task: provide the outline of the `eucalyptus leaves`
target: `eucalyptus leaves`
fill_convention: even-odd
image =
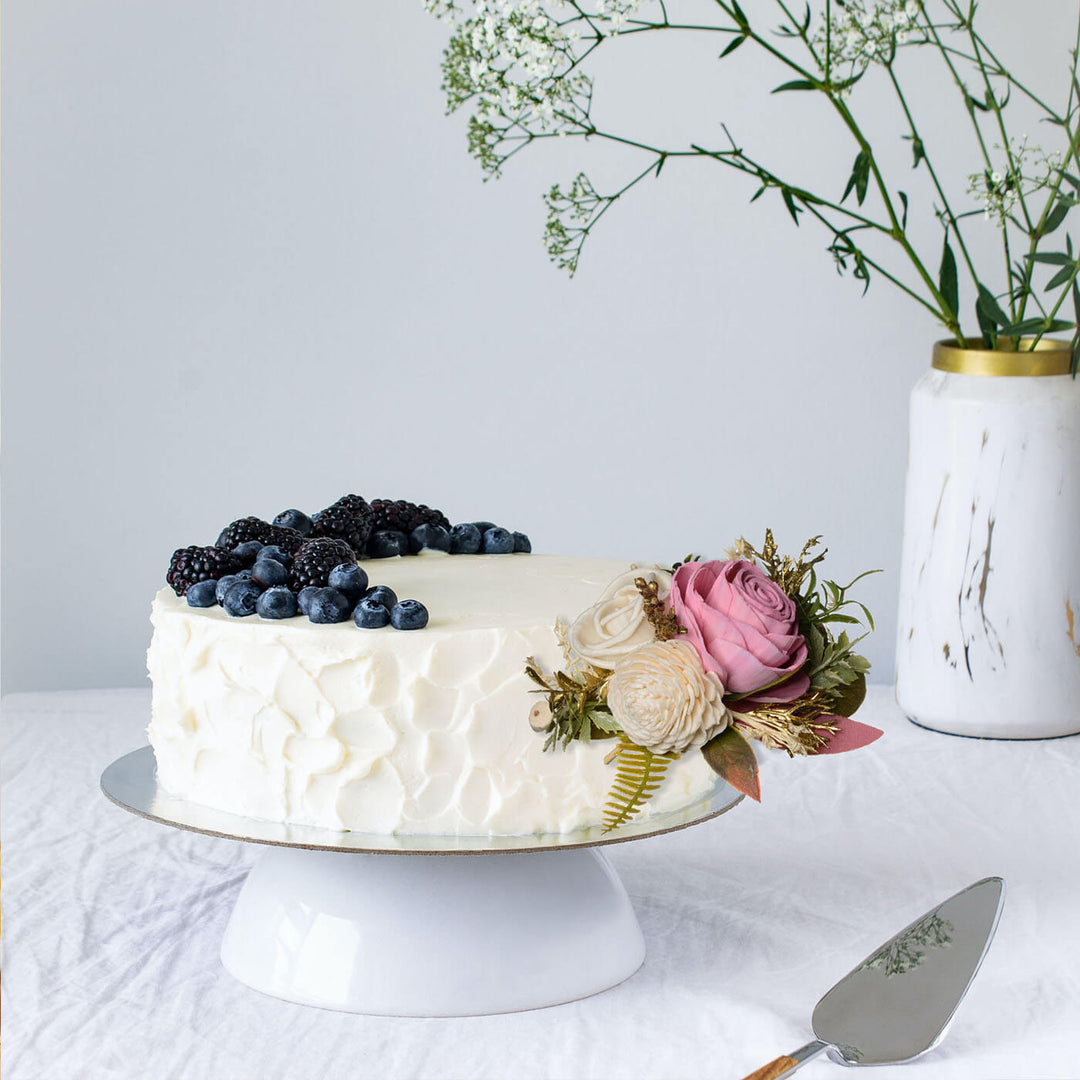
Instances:
[[[644,165],[612,191],[599,191],[584,173],[547,191],[545,243],[551,259],[573,274],[578,267],[584,244],[599,220],[631,189],[679,159],[698,159],[725,165],[757,181],[753,200],[775,194],[797,226],[810,219],[825,230],[834,265],[867,287],[875,275],[891,283],[936,318],[959,343],[1001,348],[1032,347],[1044,334],[1073,329],[1073,373],[1080,359],[1080,255],[1061,228],[1080,199],[1080,83],[1077,79],[1080,30],[1061,72],[1064,105],[1053,107],[1009,70],[979,30],[975,0],[826,0],[814,10],[782,0],[764,0],[756,7],[773,9],[766,20],[751,19],[735,0],[425,0],[430,11],[454,24],[442,65],[448,112],[469,106],[469,149],[489,175],[498,175],[509,158],[539,139],[572,138],[610,142],[639,151]],[[741,47],[757,48],[779,73],[773,93],[815,94],[850,133],[854,163],[840,191],[818,192],[750,155],[724,125],[721,145],[661,146],[630,132],[608,129],[594,112],[590,60],[634,34],[712,34],[721,60]],[[919,77],[927,58],[942,66],[955,90],[956,115],[970,128],[979,154],[960,184],[949,184],[935,166],[935,149],[925,141],[902,81]],[[913,167],[925,177],[927,195],[912,197],[887,177],[854,101],[860,83],[872,68],[885,79],[911,149]],[[1037,112],[1053,148],[1043,151],[1012,129],[1010,104],[1019,97]],[[934,214],[943,231],[939,250],[920,250],[908,231],[909,210]],[[970,240],[976,228],[994,228],[1000,235],[1000,255],[989,265],[977,265]]]

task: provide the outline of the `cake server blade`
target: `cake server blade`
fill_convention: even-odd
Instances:
[[[999,877],[989,877],[972,884],[928,911],[878,948],[823,996],[813,1011],[812,1024],[816,1039],[793,1053],[781,1057],[750,1074],[744,1080],[780,1080],[826,1050],[844,1065],[875,1065],[908,1061],[931,1049],[941,1039],[986,954],[998,923],[1004,899],[1004,880]]]

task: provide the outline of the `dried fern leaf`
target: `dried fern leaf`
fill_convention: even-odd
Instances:
[[[616,774],[609,791],[602,822],[604,833],[632,819],[662,784],[669,764],[678,758],[678,754],[655,754],[647,749],[632,743],[622,737],[619,745],[613,753],[616,763]]]

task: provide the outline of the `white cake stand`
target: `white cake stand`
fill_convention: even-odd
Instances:
[[[692,806],[602,833],[598,827],[564,835],[470,837],[376,835],[273,823],[233,815],[171,796],[157,785],[152,748],[144,747],[114,761],[101,776],[102,792],[121,808],[164,825],[270,847],[250,872],[234,907],[221,947],[222,964],[234,977],[260,992],[298,1003],[358,1013],[406,1016],[461,1016],[525,1010],[567,1002],[609,989],[632,975],[645,959],[644,939],[626,891],[599,847],[674,831],[714,818],[735,806],[743,797],[719,779],[712,795]]]

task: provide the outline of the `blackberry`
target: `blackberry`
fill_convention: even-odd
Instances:
[[[230,551],[239,545],[251,541],[258,541],[265,545],[273,544],[278,546],[288,554],[293,554],[305,538],[296,530],[273,525],[254,516],[249,516],[230,523],[221,533],[216,542],[216,546]]]
[[[307,586],[327,587],[330,572],[343,563],[356,563],[356,556],[352,548],[342,539],[327,537],[318,537],[305,540],[300,548],[296,551],[290,571],[289,586],[296,593]]]
[[[312,537],[329,537],[343,540],[357,553],[361,553],[373,529],[373,518],[371,507],[362,497],[352,494],[344,496],[328,507],[313,516]]]
[[[242,560],[230,551],[214,546],[190,546],[175,550],[172,556],[166,578],[167,582],[178,596],[185,596],[189,587],[197,582],[212,579],[216,580],[240,570],[243,565]]]
[[[402,532],[408,535],[421,524],[438,525],[449,531],[451,524],[442,512],[422,504],[416,504],[402,500],[393,501],[382,499],[376,499],[370,504],[374,517],[372,531],[386,530]]]

